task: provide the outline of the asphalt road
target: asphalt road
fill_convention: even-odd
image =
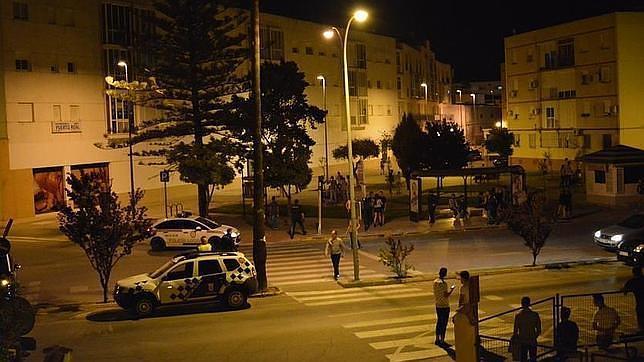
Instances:
[[[251,359],[257,361],[368,361],[448,359],[445,351],[433,345],[435,316],[430,282],[356,289],[345,289],[330,281],[312,284],[284,286],[284,295],[251,299],[249,309],[230,312],[215,304],[168,309],[151,318],[136,320],[113,306],[102,307],[94,305],[40,312],[33,335],[41,348],[56,344],[72,348],[75,360],[112,361],[151,361],[182,360],[199,361]],[[480,317],[485,317],[516,307],[522,295],[530,295],[535,301],[558,293],[586,293],[620,288],[629,273],[628,268],[612,263],[567,269],[481,277]],[[493,335],[507,336],[512,327],[510,315],[483,323],[480,331]],[[546,303],[534,308],[542,314],[545,342],[552,336],[550,305]],[[584,306],[580,304],[579,309],[573,308],[573,318],[588,319],[587,314],[581,315]],[[634,317],[621,312],[624,324],[633,325]],[[40,361],[42,356],[39,351],[28,360]],[[453,342],[450,325],[448,340]]]

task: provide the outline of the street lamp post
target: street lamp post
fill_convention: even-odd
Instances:
[[[423,82],[421,85],[422,88],[424,88],[424,92],[425,108],[425,117],[427,122],[428,120],[428,87],[427,83]]]
[[[130,99],[128,102],[128,135],[129,157],[130,181],[130,200],[132,208],[132,213],[134,213],[135,202],[134,179],[133,157],[132,134],[132,129],[134,125],[134,114],[133,103]],[[128,68],[128,64],[122,60],[117,63],[118,66],[125,68],[125,80],[129,85]]]
[[[350,211],[351,218],[350,223],[350,230],[354,272],[354,280],[359,281],[359,261],[357,245],[356,215],[355,200],[355,182],[353,162],[352,137],[352,131],[350,115],[349,85],[348,80],[348,65],[347,54],[348,36],[351,24],[354,20],[358,22],[364,22],[368,17],[368,13],[363,10],[357,10],[348,21],[343,38],[339,29],[335,27],[324,32],[324,37],[328,39],[332,38],[335,32],[339,38],[343,49],[343,73],[345,106],[345,110],[347,126],[347,143],[348,155],[349,177]]]
[[[329,161],[328,148],[328,124],[327,126],[328,120],[327,115],[325,115],[324,124],[324,131],[325,153],[325,179],[329,179],[329,164],[328,159]],[[323,106],[328,115],[327,102],[326,79],[323,75],[317,75],[317,79],[321,81],[322,88],[323,92]]]
[[[456,90],[456,91],[458,94],[459,103],[462,103],[462,91],[459,89]]]

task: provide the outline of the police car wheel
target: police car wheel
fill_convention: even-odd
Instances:
[[[153,238],[150,243],[151,247],[152,250],[156,251],[160,251],[165,249],[166,245],[163,239],[158,237],[154,238]]]
[[[231,289],[226,291],[225,298],[226,305],[231,308],[237,309],[241,308],[245,306],[247,302],[247,294],[243,291],[239,289]]]
[[[155,308],[155,304],[153,300],[149,297],[144,296],[136,299],[134,306],[134,312],[139,316],[147,316],[152,314]]]

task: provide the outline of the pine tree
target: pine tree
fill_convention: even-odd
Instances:
[[[155,3],[156,12],[151,21],[156,29],[153,36],[147,40],[146,45],[153,60],[147,72],[155,81],[159,91],[151,93],[147,104],[163,111],[163,118],[145,123],[134,142],[164,139],[163,148],[157,152],[166,155],[183,140],[194,146],[195,152],[181,152],[190,155],[196,155],[202,152],[205,139],[212,135],[222,135],[224,131],[219,116],[230,95],[243,91],[244,80],[236,75],[240,66],[247,58],[247,49],[242,47],[243,36],[232,35],[241,14],[231,14],[232,10],[225,1],[199,0],[162,0]],[[208,211],[208,185],[198,183],[199,215],[206,216]],[[193,162],[200,162],[200,158],[195,158]],[[236,15],[236,20],[230,15]]]
[[[411,115],[403,115],[402,120],[395,129],[393,138],[391,142],[391,147],[400,168],[406,180],[407,188],[409,190],[409,185],[411,173],[419,169],[421,165],[421,152],[418,151],[422,145],[422,131],[418,124]]]

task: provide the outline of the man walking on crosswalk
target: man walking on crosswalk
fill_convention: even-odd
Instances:
[[[336,229],[331,231],[331,238],[327,242],[325,249],[325,256],[331,256],[331,260],[333,265],[333,269],[334,279],[337,280],[340,274],[339,270],[340,258],[344,255],[345,251],[345,246],[342,240],[337,235]]]
[[[455,284],[448,288],[445,278],[447,275],[447,268],[443,267],[439,271],[439,277],[434,281],[433,286],[435,301],[437,318],[436,327],[436,337],[435,344],[439,346],[447,346],[445,339],[446,330],[450,312],[449,298],[454,290]]]

